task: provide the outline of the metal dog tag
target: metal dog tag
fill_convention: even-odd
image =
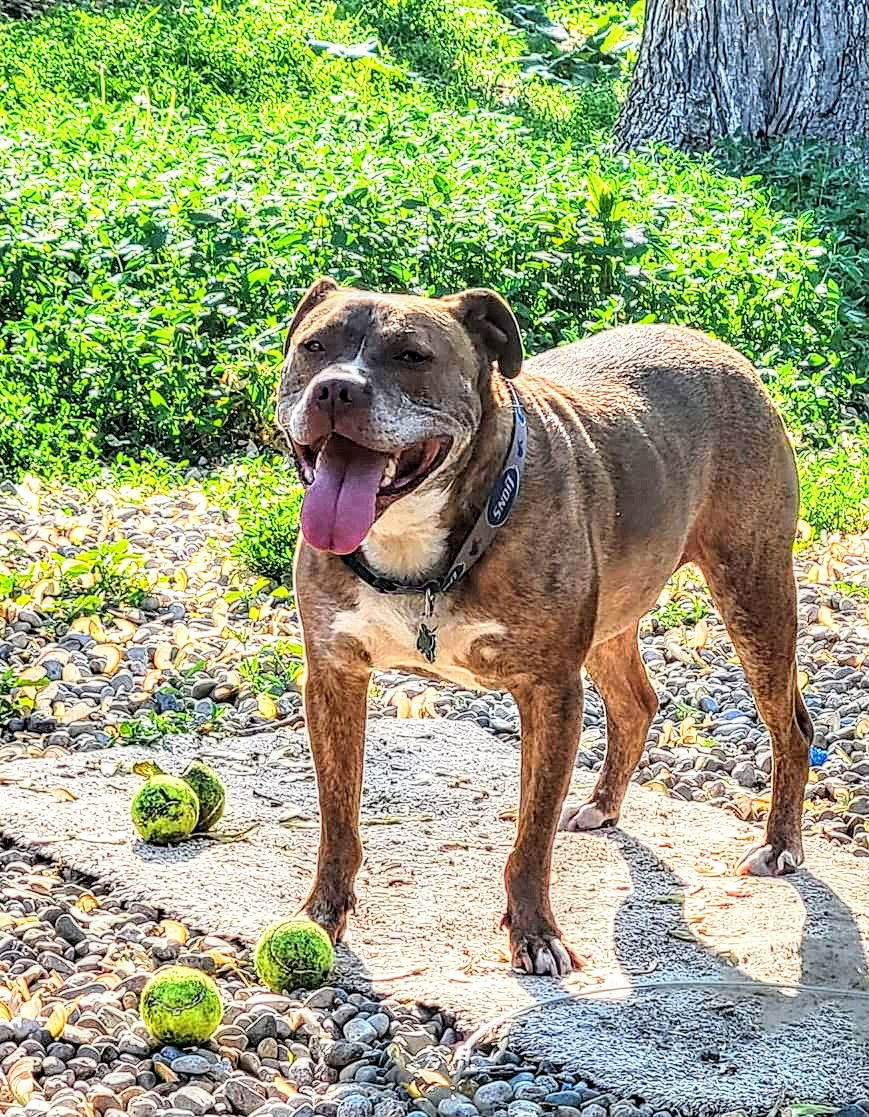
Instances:
[[[416,648],[430,664],[436,660],[437,642],[437,629],[430,629],[422,620],[419,625]]]
[[[423,618],[419,623],[416,647],[422,656],[431,664],[435,661],[437,650],[437,629],[429,627],[425,622],[431,619],[434,611],[434,592],[431,587],[427,587],[425,591]]]

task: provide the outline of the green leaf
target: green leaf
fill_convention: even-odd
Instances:
[[[618,24],[613,24],[600,45],[601,52],[608,53],[620,44],[629,35],[625,28]]]
[[[272,269],[265,267],[261,267],[248,272],[246,279],[248,286],[252,288],[263,285],[269,282],[273,274]]]

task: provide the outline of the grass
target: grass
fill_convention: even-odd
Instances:
[[[848,581],[840,581],[831,584],[831,590],[845,597],[857,597],[869,601],[869,586]]]
[[[297,681],[303,670],[303,648],[298,642],[290,640],[278,640],[241,661],[238,667],[239,672],[254,693],[279,697],[297,686]]]
[[[694,624],[701,619],[709,614],[711,610],[709,604],[699,595],[671,601],[658,607],[653,611],[652,616],[662,629],[681,627]]]
[[[56,622],[67,625],[81,617],[109,618],[115,610],[139,605],[148,593],[149,583],[140,572],[144,564],[142,557],[130,551],[128,540],[122,539],[116,542],[99,544],[95,547],[79,551],[72,557],[56,553],[45,559],[20,569],[0,564],[0,603],[7,598],[22,607],[31,605],[45,613]]]
[[[40,677],[33,671],[33,678],[23,676],[14,668],[5,668],[0,673],[0,725],[4,725],[12,719],[25,718],[30,715],[35,707],[38,691],[44,688],[50,681],[45,677]]]
[[[117,739],[124,745],[149,746],[159,744],[168,736],[190,732],[195,729],[202,731],[201,719],[197,719],[195,715],[188,711],[166,711],[160,713],[150,710],[135,718],[120,722],[115,727]],[[217,706],[214,714],[219,714],[223,708]]]

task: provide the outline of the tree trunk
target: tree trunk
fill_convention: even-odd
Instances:
[[[686,149],[703,149],[725,136],[814,138],[849,146],[869,140],[869,0],[648,0],[643,38],[628,98],[617,126],[617,139],[622,150],[656,140]]]

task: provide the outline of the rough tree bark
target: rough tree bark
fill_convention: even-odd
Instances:
[[[630,91],[616,130],[620,148],[633,148],[650,141],[661,141],[686,149],[703,149],[721,137],[741,135],[759,139],[778,137],[815,138],[849,146],[869,140],[869,0],[648,0],[644,33]]]

